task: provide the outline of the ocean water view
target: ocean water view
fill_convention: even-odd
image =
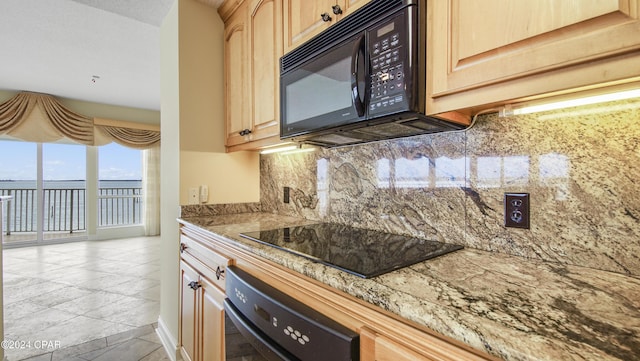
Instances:
[[[86,230],[86,180],[43,181],[44,210],[44,223],[42,228],[44,231],[67,232],[71,233]],[[142,180],[100,180],[98,190],[98,226],[103,227],[132,225],[142,223]],[[7,203],[6,216],[2,221],[5,230],[10,233],[15,232],[37,232],[37,193],[35,180],[0,180],[0,195],[10,195],[15,198]]]

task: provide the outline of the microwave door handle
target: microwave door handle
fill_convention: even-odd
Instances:
[[[362,34],[355,44],[352,52],[351,73],[351,90],[352,100],[358,114],[361,117],[365,115],[365,107],[364,102],[361,95],[358,87],[359,77],[360,72],[364,70],[358,68],[360,57],[364,57],[364,42],[365,38]]]

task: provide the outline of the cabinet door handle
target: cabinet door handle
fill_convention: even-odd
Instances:
[[[343,13],[342,9],[341,9],[340,5],[337,4],[332,6],[333,13],[336,15],[339,15]]]
[[[322,20],[325,22],[328,22],[332,20],[332,17],[328,14],[330,13],[325,12],[320,15]]]
[[[249,129],[245,129],[241,131],[240,130],[239,135],[244,136],[249,134],[253,132]]]
[[[180,253],[183,253],[188,247],[185,243],[181,243],[180,246]]]
[[[197,281],[193,281],[188,284],[188,285],[191,289],[196,290],[201,287],[202,287]]]
[[[221,280],[220,279],[223,275],[225,271],[218,266],[215,273],[216,275],[217,280]]]

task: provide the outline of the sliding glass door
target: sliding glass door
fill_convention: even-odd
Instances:
[[[86,155],[85,146],[66,144],[44,144],[3,140],[0,143],[0,194],[14,196],[14,199],[8,202],[4,223],[6,227],[5,244],[41,243],[56,240],[63,240],[86,235]]]
[[[38,217],[39,199],[37,190],[38,186],[39,162],[39,148],[37,144],[18,141],[2,140],[0,144],[0,194],[13,196],[12,200],[7,202],[3,221],[5,234],[4,243],[14,243],[35,242],[38,238]]]

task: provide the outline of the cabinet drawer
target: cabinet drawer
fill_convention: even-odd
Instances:
[[[366,326],[360,329],[360,348],[362,361],[481,361],[496,360],[492,356],[481,354],[465,345],[457,342],[446,341],[429,334],[423,333],[418,333],[411,335],[402,334],[388,335],[384,335]]]
[[[200,273],[205,277],[213,284],[221,290],[225,291],[225,276],[226,268],[233,264],[233,259],[203,243],[186,236],[183,233],[180,238],[181,241],[180,248],[181,257],[193,266]]]

